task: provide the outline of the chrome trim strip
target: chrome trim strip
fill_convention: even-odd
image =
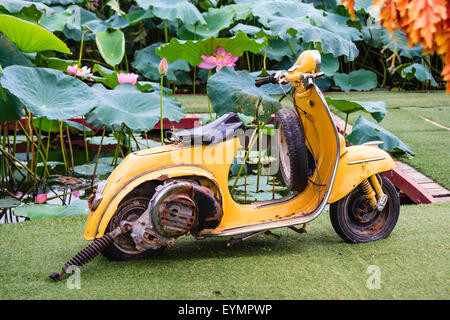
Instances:
[[[262,208],[267,206],[278,205],[278,204],[287,202],[293,200],[299,196],[301,194],[297,193],[293,193],[285,197],[275,200],[269,200],[253,203],[256,204],[261,203],[255,207],[258,208],[256,209]]]
[[[373,158],[361,160],[349,162],[346,164],[351,165],[362,163],[376,161],[387,159],[384,157],[379,157],[377,158]]]
[[[330,182],[330,186],[321,203],[317,206],[315,210],[300,217],[290,218],[285,220],[281,220],[261,223],[250,226],[237,227],[224,230],[221,234],[202,234],[202,236],[228,236],[271,229],[273,228],[286,227],[298,224],[309,222],[317,218],[327,204],[334,182],[339,162],[340,146],[338,132],[333,120],[328,106],[322,94],[315,83],[313,87],[318,94],[327,112],[330,121],[334,129],[336,140],[337,150],[335,166],[333,172],[332,178]]]

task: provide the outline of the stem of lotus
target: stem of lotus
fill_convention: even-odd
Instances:
[[[247,65],[248,71],[251,72],[251,66],[250,62],[249,53],[250,52],[246,51],[246,55]]]
[[[290,49],[293,56],[294,56],[295,58],[296,54],[292,46],[292,45],[288,39],[287,42],[287,43]]]
[[[115,166],[116,164],[119,151],[118,149],[119,147],[120,141],[118,135],[115,130],[114,125],[112,125],[112,129],[115,139],[116,137],[117,142],[115,150],[114,149],[113,160],[112,165]]]
[[[86,34],[89,31],[85,30],[82,35],[81,38],[80,49],[78,63],[77,68],[81,68],[81,62],[83,49],[84,43],[84,38]],[[76,77],[76,72],[74,76]]]
[[[258,129],[255,129],[254,132],[253,132],[249,142],[249,146],[244,158],[243,162],[239,170],[232,187],[230,193],[234,193],[233,192],[236,186],[238,180],[247,161],[250,153],[250,151],[253,147],[256,141],[257,141],[256,136],[257,131],[258,133]]]
[[[261,169],[261,140],[262,140],[260,123],[259,120],[257,124],[258,136],[258,147],[257,145],[258,150],[258,154],[257,173],[257,179],[256,192],[259,192],[260,179]]]
[[[47,164],[49,149],[51,137],[52,123],[54,122],[50,121],[49,124],[48,134],[47,141],[47,145],[45,150],[44,167],[44,172],[47,171]],[[45,173],[44,175],[43,190],[44,194],[46,191],[46,185],[47,181]]]
[[[43,155],[39,147],[34,143],[24,127],[21,123],[22,122],[18,121],[17,122],[21,128],[25,135],[27,139],[27,143],[31,142],[36,148],[41,155],[42,158],[43,156]],[[29,161],[28,157],[27,160],[28,161]],[[48,170],[47,173],[48,175]]]
[[[107,64],[97,60],[93,59],[83,58],[82,61],[88,61],[93,62],[97,64],[102,65],[105,67],[109,68],[111,67]]]
[[[258,162],[257,181],[257,187],[256,191],[259,192],[259,186],[261,171],[261,166],[262,148],[262,132],[261,127],[264,127],[264,123],[262,122],[258,122],[258,135],[259,139],[258,152],[259,150],[258,158]]]
[[[47,201],[50,200],[61,197],[61,196],[65,196],[73,193],[76,192],[83,191],[91,188],[93,187],[92,185],[90,186],[75,190],[71,190],[71,191],[53,196],[47,198]]]
[[[1,160],[2,168],[2,172],[1,183],[2,185],[7,182],[6,175],[6,157],[2,157],[2,162]],[[5,125],[5,129],[3,134],[2,137],[2,144],[4,149],[6,149],[6,143],[7,129],[7,125]]]
[[[169,39],[168,41],[168,30],[167,23],[167,19],[165,19],[164,22],[164,31],[165,39],[165,43],[168,43]]]
[[[5,125],[5,137],[7,141],[7,147],[6,149],[6,144],[5,145],[6,150],[8,150],[8,152],[11,152],[11,143],[10,138],[8,133],[9,133],[8,127],[9,126]],[[12,169],[8,161],[9,160],[5,158],[5,162],[8,168],[10,175],[10,177],[15,187],[16,185],[17,187],[17,183],[14,177]],[[5,142],[6,143],[6,140]]]
[[[35,145],[33,142],[34,134],[33,136],[32,120],[33,118],[31,113],[26,109],[25,109],[27,113],[27,122],[29,133],[31,144],[31,161],[30,168],[34,171],[36,159],[35,158]],[[35,191],[35,186],[33,183],[33,185]]]
[[[193,83],[193,94],[197,93],[196,92],[196,78],[197,68],[198,67],[194,66],[194,70]],[[194,27],[194,40],[196,40],[196,32],[197,24],[195,24]]]
[[[17,121],[14,121],[14,127],[13,142],[13,153],[15,156],[16,150],[16,144],[17,128]]]
[[[5,92],[3,87],[0,86],[0,92],[4,101],[7,103],[8,101],[6,94],[6,92]]]
[[[62,125],[63,125],[62,121],[59,121],[58,119],[59,126],[60,140],[61,146],[61,150],[65,167],[66,173],[70,172],[69,171],[68,163],[67,162],[65,152],[65,148],[63,136]]]
[[[267,43],[265,52],[263,60],[263,69],[264,71],[267,70],[266,65],[266,61],[268,50],[268,41],[266,37],[266,39]]]
[[[212,109],[211,102],[209,96],[207,96],[208,106],[210,115],[210,119],[213,120],[212,113]],[[209,69],[208,72],[208,79],[210,78],[211,74],[211,69]]]
[[[193,94],[197,93],[196,92],[196,78],[197,68],[195,65],[194,69],[193,84]]]
[[[19,119],[19,124],[21,127],[24,133],[27,138],[26,143],[26,159],[28,165],[30,162],[30,158],[29,154],[30,150],[30,139],[27,132],[26,128],[28,124],[28,122],[26,118],[26,111],[25,113],[25,128],[22,124],[20,120]],[[29,176],[26,177],[29,178]],[[25,107],[24,109],[26,110]]]
[[[128,136],[126,134],[124,129],[123,135],[124,134],[126,139],[127,136],[129,138],[127,139],[126,140],[127,144],[126,148],[127,146],[127,154],[130,153],[131,147],[131,136],[129,133]]]
[[[68,139],[69,149],[71,158],[72,172],[72,176],[74,173],[74,160],[71,141],[70,135],[69,128],[67,125],[66,130],[66,131]]]
[[[99,158],[100,153],[103,141],[106,129],[104,126],[103,129],[100,144],[97,153],[95,165],[91,181],[91,186],[93,185],[97,168],[98,164]]]
[[[345,123],[343,133],[344,138],[346,135],[347,124],[348,124],[349,113],[346,113]]]
[[[144,131],[144,135],[146,142],[147,149],[148,148],[150,148],[148,141],[147,133],[148,132]]]
[[[86,157],[86,161],[89,162],[89,157],[88,146],[86,140],[85,123],[85,117],[82,117],[83,131],[83,136],[85,148]]]
[[[6,156],[18,163],[29,173],[33,176],[36,176],[36,174],[29,168],[18,159],[14,156],[12,155],[8,152],[2,147],[0,145],[0,152],[1,152]],[[13,161],[12,163],[14,163]]]
[[[42,129],[42,118],[43,117],[39,118],[39,122],[38,127],[39,125],[39,131],[36,130],[36,127],[32,126],[33,130],[37,131],[36,132],[36,136],[38,140],[38,145],[43,151],[43,144],[41,139]],[[38,152],[36,155],[36,161],[33,169],[35,173],[36,171],[37,173],[37,164],[39,160],[39,155],[42,155],[42,153],[43,152]],[[45,165],[44,167],[44,171],[43,176],[45,176],[45,174],[47,171],[47,169]],[[44,157],[42,156],[42,160],[44,161]],[[35,183],[37,183],[36,179],[35,178]]]
[[[127,128],[129,132],[129,136],[134,140],[136,144],[137,150],[140,150],[139,142],[138,142],[133,133],[131,129],[127,126]]]
[[[122,123],[120,130],[118,134],[118,149],[123,159],[124,157],[125,159],[125,156],[122,149],[121,144],[123,138],[124,130],[124,123]],[[117,158],[116,161],[117,163]]]
[[[125,52],[124,56],[125,60],[125,64],[127,73],[129,73],[129,68],[127,56],[126,51]]]
[[[273,186],[272,193],[272,200],[276,199],[275,198],[275,177],[273,177],[272,180],[272,188]]]
[[[385,86],[386,80],[387,71],[386,68],[384,61],[383,60],[385,59],[379,59],[383,67],[383,78],[382,82],[380,86],[382,89]]]
[[[6,102],[7,104],[8,100],[6,94],[6,93],[1,85],[0,86],[0,92],[5,103]],[[0,64],[0,78],[2,74],[3,72],[2,67]]]
[[[252,68],[250,69],[255,70],[255,56],[253,53],[252,58]]]
[[[160,124],[161,146],[165,145],[164,144],[163,127],[163,77],[165,76],[161,75],[160,86]]]

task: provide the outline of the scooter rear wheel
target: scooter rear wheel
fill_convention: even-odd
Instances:
[[[134,242],[128,232],[116,238],[114,242],[101,253],[110,260],[117,261],[124,261],[132,259],[141,259],[159,256],[164,251],[165,247],[163,246],[155,250],[150,249],[145,251],[140,251],[136,249]],[[108,224],[107,232],[113,230],[124,220],[133,221],[137,220],[143,212],[147,209],[150,199],[146,197],[137,194],[133,197],[132,197],[120,204],[113,217]]]
[[[388,237],[393,230],[398,220],[400,207],[399,195],[394,185],[385,177],[381,176],[382,191],[388,196],[388,200],[384,208],[381,212],[372,208],[364,193],[360,189],[359,187],[355,189],[349,194],[340,200],[330,205],[330,217],[333,228],[340,237],[347,242],[352,243],[370,242]]]

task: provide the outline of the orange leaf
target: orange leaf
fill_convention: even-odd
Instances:
[[[409,18],[408,23],[412,26],[408,29],[412,32],[419,31],[420,33],[422,45],[427,48],[433,48],[435,34],[437,30],[437,26],[441,21],[445,21],[447,17],[446,8],[445,3],[440,0],[412,0],[408,5],[408,14]]]
[[[345,7],[349,12],[352,20],[354,20],[355,16],[354,8],[355,2],[355,0],[341,0],[341,4],[345,5]]]

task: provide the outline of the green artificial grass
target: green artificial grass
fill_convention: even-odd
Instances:
[[[272,236],[262,235],[231,248],[225,246],[227,238],[211,238],[200,241],[186,237],[178,239],[174,247],[166,249],[163,255],[155,259],[121,262],[110,262],[101,255],[81,269],[81,289],[68,289],[66,280],[56,283],[49,279],[47,275],[59,270],[63,264],[88,243],[82,237],[86,216],[77,216],[39,220],[0,226],[0,299],[446,299],[450,299],[449,246],[449,224],[450,202],[427,205],[402,206],[400,218],[391,236],[386,239],[364,244],[347,244],[338,237],[332,228],[327,211],[308,225],[308,233],[300,235],[286,228],[275,230],[282,238],[277,244]],[[379,267],[381,272],[381,289],[368,289],[365,282],[372,275],[366,271],[372,265]]]
[[[180,102],[182,106],[186,111],[188,113],[209,113],[208,103],[207,100],[207,96],[205,95],[174,95]]]
[[[416,107],[422,108],[437,107],[445,106],[450,107],[450,95],[448,95],[443,91],[415,92],[398,92],[376,91],[369,92],[356,92],[334,93],[325,93],[326,96],[331,98],[361,101],[385,101],[389,108]]]
[[[432,91],[430,92],[357,92],[335,93],[326,93],[325,97],[358,101],[386,101],[388,108],[388,113],[379,125],[396,135],[412,149],[416,155],[412,158],[399,157],[400,160],[405,162],[448,189],[450,189],[450,166],[448,165],[450,157],[450,131],[431,124],[422,118],[428,118],[450,129],[450,96],[443,91]],[[177,97],[188,112],[208,112],[206,95],[200,96],[179,95]],[[367,119],[376,122],[368,113],[357,112],[350,115],[349,122],[352,126],[361,114]],[[282,99],[283,108],[292,108],[291,102],[287,99]],[[334,108],[330,108],[335,113],[345,119],[345,115]]]

